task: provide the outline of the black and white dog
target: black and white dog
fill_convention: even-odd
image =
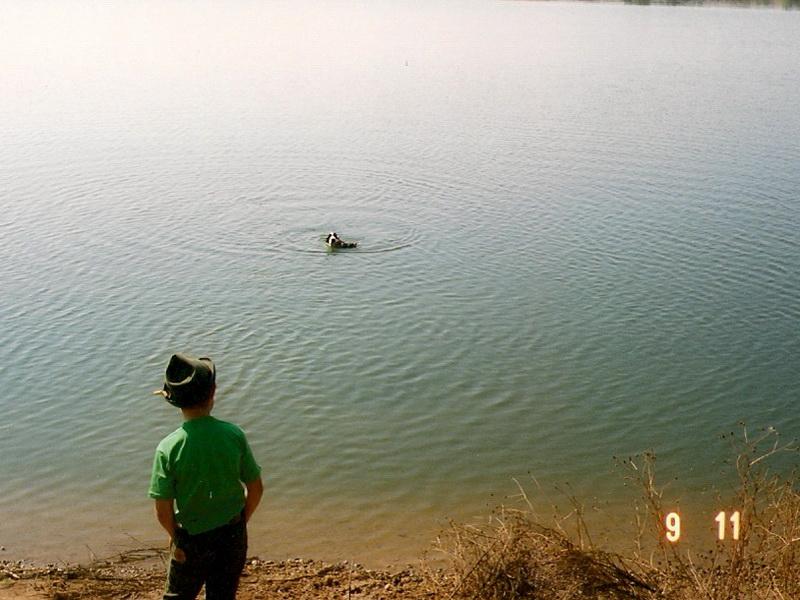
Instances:
[[[326,245],[331,248],[353,248],[357,247],[357,242],[346,242],[340,239],[337,233],[332,232],[327,235],[326,241]]]

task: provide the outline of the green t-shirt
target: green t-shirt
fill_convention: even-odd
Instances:
[[[198,534],[226,524],[243,509],[245,501],[243,483],[254,481],[260,476],[261,469],[255,461],[243,431],[235,425],[209,416],[183,422],[181,427],[163,439],[156,449],[149,491],[149,497],[156,499],[174,499],[176,506],[176,520],[191,534]]]

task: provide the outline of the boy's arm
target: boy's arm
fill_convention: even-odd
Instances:
[[[155,510],[158,521],[168,534],[171,542],[173,542],[177,525],[173,508],[173,499],[155,499]]]
[[[263,493],[263,483],[261,477],[245,483],[245,485],[247,492],[244,510],[245,522],[248,522],[250,518],[255,511],[261,500]]]
[[[175,546],[175,533],[177,526],[174,512],[172,499],[155,499],[155,505],[156,515],[159,522],[169,535],[170,548],[173,548],[173,559],[180,564],[186,561],[186,556],[184,550]]]

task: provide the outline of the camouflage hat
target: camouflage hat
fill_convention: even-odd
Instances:
[[[206,357],[195,358],[181,353],[176,353],[171,358],[165,373],[165,381],[163,389],[155,392],[163,396],[171,404],[180,408],[187,408],[203,402],[207,399],[215,380],[215,367],[213,361]]]

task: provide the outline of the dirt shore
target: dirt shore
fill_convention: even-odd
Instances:
[[[238,600],[259,600],[312,598],[323,600],[360,599],[383,600],[433,598],[431,592],[426,588],[422,577],[413,568],[379,571],[367,569],[360,565],[344,562],[333,564],[297,559],[282,562],[266,561],[251,557],[247,564],[241,581]],[[158,600],[162,597],[165,572],[165,566],[151,559],[137,560],[135,556],[128,555],[111,561],[104,561],[85,566],[37,566],[16,562],[0,561],[0,600],[21,599],[71,600],[94,598],[124,600]]]

